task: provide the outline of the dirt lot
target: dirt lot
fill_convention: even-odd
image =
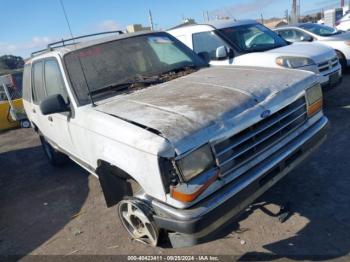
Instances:
[[[278,210],[278,204],[290,201],[293,214],[285,223],[280,223],[277,218],[267,214],[263,209],[257,207],[243,216],[238,223],[232,222],[236,229],[227,232],[227,236],[221,239],[193,247],[180,249],[158,248],[153,249],[130,239],[117,218],[115,208],[106,209],[98,180],[73,163],[61,169],[55,169],[49,165],[42,151],[36,134],[31,130],[16,130],[0,134],[0,255],[16,254],[22,256],[30,254],[58,254],[62,255],[73,254],[196,254],[229,254],[244,258],[254,255],[274,254],[280,257],[299,259],[306,255],[314,256],[316,260],[331,258],[349,259],[350,247],[350,163],[349,159],[350,137],[350,74],[346,75],[341,86],[325,93],[325,112],[331,122],[331,127],[328,140],[315,154],[260,198],[258,202],[266,202],[265,208],[274,212]]]

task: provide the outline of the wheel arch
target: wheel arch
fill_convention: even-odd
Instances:
[[[118,167],[113,165],[106,161],[99,159],[97,162],[98,166],[95,173],[99,178],[100,183],[106,203],[107,207],[111,207],[117,204],[126,197],[130,197],[134,196],[138,192],[143,191],[140,183],[133,177],[125,171]]]
[[[345,56],[343,52],[337,49],[335,49],[335,51],[337,54],[338,59],[340,54],[342,60],[338,61],[340,62],[343,69],[346,68],[347,64],[347,61]]]

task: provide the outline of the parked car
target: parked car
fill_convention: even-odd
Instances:
[[[341,19],[336,22],[336,28],[341,31],[350,31],[350,12],[346,14],[341,18]]]
[[[118,214],[123,225],[133,238],[155,246],[158,242],[160,231],[164,231],[174,246],[189,246],[207,240],[210,235],[228,223],[254,200],[283,177],[311,153],[326,137],[327,119],[322,112],[322,91],[316,75],[306,71],[251,67],[209,67],[192,51],[174,37],[164,32],[152,32],[116,35],[70,44],[70,40],[65,40],[60,44],[49,45],[48,49],[35,54],[26,62],[24,70],[24,106],[32,125],[39,136],[45,153],[51,164],[58,166],[64,164],[70,158],[98,178],[108,207],[118,204]]]
[[[292,42],[318,42],[333,48],[336,52],[343,69],[346,69],[346,67],[350,66],[350,32],[337,31],[336,29],[327,26],[311,23],[299,23],[301,24],[283,26],[275,29],[278,34],[286,40]],[[324,67],[327,68],[329,66],[325,62]]]
[[[212,65],[236,65],[299,69],[313,72],[319,74],[321,83],[324,86],[328,85],[335,86],[341,80],[342,72],[335,51],[328,47],[319,44],[309,45],[305,43],[291,44],[286,41],[271,30],[253,20],[236,21],[230,20],[219,20],[215,21],[210,21],[206,24],[199,24],[181,27],[167,31],[179,39],[198,54],[199,54]]]

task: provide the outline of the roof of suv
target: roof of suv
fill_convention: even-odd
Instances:
[[[194,24],[178,26],[170,29],[167,31],[173,33],[179,32],[183,32],[185,30],[188,34],[189,30],[191,33],[195,33],[199,30],[204,30],[221,29],[225,28],[251,24],[255,24],[259,23],[255,20],[241,20],[237,21],[237,20],[230,19],[228,20],[214,20],[208,21],[205,23]]]
[[[221,29],[231,27],[237,26],[250,24],[254,24],[259,23],[255,20],[237,20],[229,19],[227,20],[213,20],[209,21],[206,23],[204,24],[210,25],[217,29]]]
[[[299,27],[303,25],[311,24],[313,23],[295,23],[297,24],[292,24],[282,25],[275,28],[274,29],[288,28],[293,27]]]
[[[111,35],[113,36],[100,37],[90,40],[80,41],[82,42],[76,42],[75,44],[71,43],[67,44],[64,46],[57,47],[53,47],[52,49],[43,50],[43,52],[39,54],[34,56],[29,59],[30,60],[34,58],[38,58],[46,56],[51,53],[58,53],[62,56],[69,52],[81,49],[99,44],[116,40],[124,39],[132,37],[150,34],[155,33],[155,32],[146,31],[142,31],[142,32],[131,33],[119,34]]]

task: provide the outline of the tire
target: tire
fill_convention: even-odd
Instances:
[[[31,126],[31,124],[29,120],[23,120],[20,122],[21,128],[30,128]]]
[[[40,139],[44,152],[48,159],[51,165],[58,167],[65,165],[68,161],[68,157],[64,154],[56,150],[48,143],[44,137],[45,136],[40,135]]]
[[[153,219],[151,210],[146,204],[139,200],[135,199],[124,199],[118,204],[117,211],[121,222],[125,229],[133,239],[142,243],[153,247],[157,247],[159,236],[159,230],[156,225]]]
[[[339,63],[340,61],[341,67],[343,72],[347,70],[347,62],[344,55],[341,52],[337,51],[336,50],[337,56],[339,59]]]

